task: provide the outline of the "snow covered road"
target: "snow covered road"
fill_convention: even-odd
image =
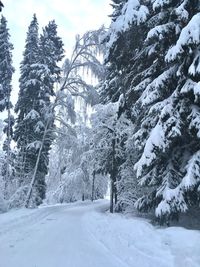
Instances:
[[[126,219],[118,215],[108,215],[101,213],[109,205],[104,201],[98,201],[93,204],[89,202],[45,207],[33,210],[19,210],[0,215],[0,267],[177,267],[181,266],[186,267],[200,267],[200,232],[186,230],[182,228],[156,229],[146,221],[139,219]]]
[[[93,239],[89,236],[82,223],[82,219],[85,213],[91,211],[91,203],[85,206],[80,204],[78,205],[66,205],[42,208],[30,211],[21,211],[11,212],[0,216],[0,227],[1,231],[0,236],[0,266],[3,267],[77,267],[85,266],[90,267],[100,267],[105,266],[113,267],[120,266],[124,267],[126,266],[117,259],[113,259],[107,250],[103,248],[100,244],[96,244]],[[93,209],[99,206],[97,205],[93,205]]]

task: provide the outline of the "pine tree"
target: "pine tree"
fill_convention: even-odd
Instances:
[[[12,87],[11,83],[13,72],[14,74],[14,69],[12,65],[12,54],[13,46],[10,42],[10,37],[9,30],[7,24],[6,18],[2,16],[0,23],[0,112],[7,110],[7,119],[3,122],[5,122],[4,133],[6,134],[7,138],[4,144],[3,148],[6,154],[6,162],[4,167],[5,169],[5,197],[7,198],[7,193],[11,172],[10,174],[11,164],[11,150],[10,145],[13,132],[12,128],[14,124],[14,119],[11,113],[12,104],[11,103],[10,98]]]

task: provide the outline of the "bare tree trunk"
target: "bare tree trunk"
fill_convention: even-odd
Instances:
[[[11,120],[10,103],[10,97],[8,94],[8,123],[7,140],[7,151],[6,168],[5,185],[5,198],[6,200],[9,196],[8,190],[8,186],[10,179],[10,151],[11,135]]]
[[[95,171],[93,171],[93,175],[92,186],[92,201],[94,201],[94,197],[95,191],[94,193],[95,189]]]
[[[29,204],[33,188],[36,178],[36,176],[38,168],[41,155],[43,147],[45,140],[48,127],[49,123],[47,121],[47,124],[46,124],[42,140],[38,155],[34,171],[30,186],[29,187],[29,188],[26,200],[25,201],[25,207],[28,208],[29,206]]]
[[[114,202],[116,206],[118,200],[117,193],[117,188],[116,181],[115,179],[114,188]]]
[[[111,178],[110,191],[110,213],[113,213],[114,209],[114,200],[113,202],[114,198],[114,183],[112,179]]]
[[[82,197],[82,201],[85,201],[85,196],[83,192]]]
[[[112,144],[112,168],[110,177],[111,177],[110,195],[110,212],[113,213],[114,209],[114,198],[116,202],[116,194],[115,183],[116,179],[115,174],[115,166],[116,168],[115,163],[115,138],[113,135]]]

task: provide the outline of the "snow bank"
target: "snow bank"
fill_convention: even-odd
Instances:
[[[117,215],[107,215],[94,213],[84,216],[84,223],[89,233],[113,254],[129,266],[140,267],[178,267],[182,266],[187,267],[200,267],[200,255],[199,251],[200,245],[200,231],[189,230],[179,227],[173,227],[165,229],[156,228],[146,221],[146,220],[138,218],[130,219]]]

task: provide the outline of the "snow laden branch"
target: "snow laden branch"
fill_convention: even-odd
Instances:
[[[83,77],[87,76],[91,76],[99,80],[103,80],[105,76],[105,68],[101,62],[103,58],[105,51],[105,45],[101,43],[102,37],[105,33],[105,28],[102,26],[99,30],[87,32],[81,37],[77,34],[75,45],[70,59],[66,59],[64,64],[63,71],[63,77],[61,81],[61,86],[58,92],[58,98],[61,91],[69,91],[72,95],[81,97],[93,104],[93,103],[97,101],[97,95],[94,86],[87,83]],[[84,75],[84,71],[87,71],[86,75]]]
[[[69,95],[74,96],[78,96],[84,99],[85,102],[93,105],[98,102],[98,95],[93,85],[88,84],[81,74],[85,69],[89,75],[94,77],[99,81],[104,79],[105,73],[105,69],[100,61],[103,57],[105,50],[104,46],[101,42],[102,36],[105,32],[104,26],[99,29],[100,30],[86,32],[81,38],[79,35],[76,38],[75,45],[70,59],[66,59],[64,65],[59,89],[57,90],[56,95],[52,104],[48,108],[47,114],[49,114],[49,119],[47,119],[41,144],[38,153],[38,155],[34,171],[30,185],[25,203],[25,207],[28,207],[31,197],[34,184],[36,180],[36,176],[40,160],[44,146],[46,138],[48,138],[49,127],[51,127],[52,115],[56,120],[55,113],[57,108],[65,106],[66,102],[69,97]]]

